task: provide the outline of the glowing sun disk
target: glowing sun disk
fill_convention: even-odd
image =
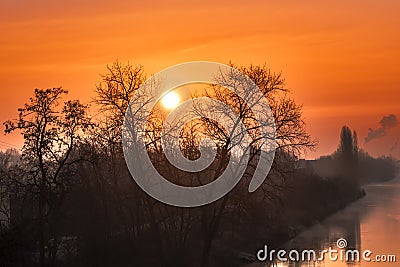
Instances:
[[[165,108],[169,109],[177,107],[179,103],[180,99],[179,95],[177,93],[173,92],[170,92],[168,93],[162,97],[161,102],[161,103]]]

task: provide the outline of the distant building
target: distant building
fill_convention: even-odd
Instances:
[[[313,160],[299,159],[296,164],[296,169],[301,170],[305,170],[314,171],[314,167],[316,160]]]

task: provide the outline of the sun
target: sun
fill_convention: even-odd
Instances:
[[[180,98],[178,94],[174,92],[170,92],[168,93],[162,97],[161,102],[163,106],[167,109],[171,109],[177,107],[180,101]]]

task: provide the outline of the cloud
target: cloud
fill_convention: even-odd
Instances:
[[[368,135],[364,138],[364,142],[367,143],[375,139],[381,138],[381,137],[385,136],[388,130],[395,127],[399,124],[399,122],[397,118],[394,114],[389,114],[391,115],[384,116],[379,123],[380,127],[379,128],[374,130],[375,129],[369,128],[369,130]]]

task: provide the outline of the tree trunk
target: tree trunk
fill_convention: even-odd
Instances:
[[[41,187],[39,197],[38,218],[39,216],[39,250],[40,256],[39,261],[40,267],[45,267],[45,244],[44,229],[45,231],[44,222],[45,224],[44,215],[44,206],[43,187],[43,182],[41,182]]]

